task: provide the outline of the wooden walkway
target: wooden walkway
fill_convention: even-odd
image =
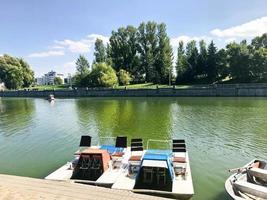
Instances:
[[[102,200],[106,199],[113,200],[151,200],[164,199],[162,198],[145,195],[137,194],[127,191],[120,190],[116,190],[105,188],[87,185],[78,184],[65,182],[60,182],[41,179],[37,179],[24,177],[5,175],[0,175],[0,200]]]

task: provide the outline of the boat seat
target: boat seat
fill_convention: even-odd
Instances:
[[[186,163],[186,158],[184,157],[176,157],[174,156],[172,160],[174,162],[182,163]]]
[[[112,154],[112,157],[122,157],[124,154],[124,152],[116,152]]]
[[[267,180],[267,171],[266,169],[256,168],[254,167],[248,170],[248,172],[249,174],[255,177],[265,180]]]
[[[142,156],[131,156],[129,160],[130,161],[141,161]]]
[[[239,192],[250,194],[256,197],[263,198],[263,199],[267,199],[267,188],[263,186],[254,184],[244,181],[235,181],[233,184],[233,186],[238,190],[236,191],[241,191]]]

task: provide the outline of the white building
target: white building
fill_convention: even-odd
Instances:
[[[5,84],[4,83],[0,83],[0,91],[4,91],[5,89]]]
[[[63,85],[64,83],[64,75],[62,74],[58,74],[54,71],[51,71],[49,72],[42,77],[40,78],[36,78],[36,84],[39,85],[53,85],[55,84],[54,81],[56,77],[58,77],[62,79]]]

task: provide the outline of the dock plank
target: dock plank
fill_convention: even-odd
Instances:
[[[125,200],[123,199],[132,200],[141,200],[164,199],[157,197],[151,196],[132,193],[133,192],[122,190],[117,190],[87,185],[79,184],[68,182],[53,181],[49,180],[39,179],[24,177],[5,175],[0,174],[0,200],[38,200],[95,200],[95,199],[100,200],[108,199],[113,200]]]

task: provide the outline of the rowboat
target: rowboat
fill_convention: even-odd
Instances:
[[[133,191],[133,192],[173,198],[184,200],[189,199],[193,196],[194,192],[191,173],[188,154],[184,140],[153,140],[151,139],[147,141],[147,148],[145,151],[143,148],[141,139],[138,141],[135,140],[131,142],[131,155],[129,159],[128,170],[123,171],[112,186],[113,189],[120,189]],[[157,149],[150,149],[148,145],[152,142],[163,143],[172,143],[172,150],[166,149],[161,150]]]
[[[249,199],[252,200],[260,200],[267,199],[267,161],[261,160],[253,160],[247,164],[243,167],[230,170],[230,171],[235,173],[232,175],[226,180],[225,185],[225,189],[232,199],[239,200]]]
[[[61,167],[44,178],[49,180],[68,181],[77,183],[81,183],[101,186],[106,187],[111,187],[117,178],[123,170],[127,165],[129,157],[129,151],[127,148],[127,137],[116,137],[116,141],[116,145],[103,145],[91,146],[91,137],[87,135],[81,137],[80,145],[80,149],[74,154],[74,159]],[[115,139],[115,138],[111,137],[101,138],[102,139]]]

